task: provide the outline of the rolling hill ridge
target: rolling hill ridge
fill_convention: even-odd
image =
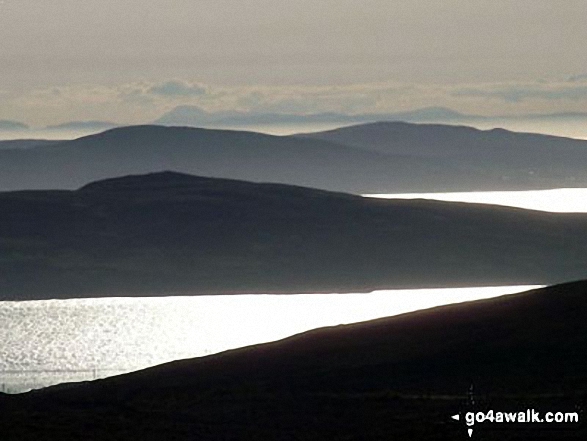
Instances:
[[[527,284],[549,284],[587,277],[587,215],[546,213],[494,206],[419,200],[380,200],[280,184],[262,184],[165,172],[98,181],[75,190],[0,192],[0,292],[3,300],[105,296],[285,292],[335,292],[364,291],[383,288],[401,288]]]
[[[139,126],[116,128],[95,135],[26,149],[0,148],[0,190],[45,189],[74,189],[92,181],[132,174],[140,174],[170,170],[178,172],[214,177],[289,184],[352,193],[382,193],[527,189],[587,186],[587,142],[539,135],[518,134],[501,130],[483,131],[462,127],[397,123],[374,123],[305,136],[279,137],[250,132],[155,126]]]

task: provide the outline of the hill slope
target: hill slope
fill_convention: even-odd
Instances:
[[[81,433],[86,440],[118,439],[137,440],[305,439],[310,440],[354,439],[384,440],[393,439],[445,440],[466,438],[466,425],[450,420],[451,415],[473,411],[525,411],[528,407],[542,412],[578,412],[581,419],[587,391],[587,355],[583,349],[587,343],[587,282],[579,282],[482,301],[441,307],[363,323],[315,330],[273,343],[255,346],[197,359],[178,361],[130,374],[76,386],[51,388],[15,397],[4,397],[0,421],[9,439],[28,440],[40,435],[47,440],[75,439]],[[551,439],[585,439],[585,424],[549,425],[476,424],[474,437],[490,440]],[[466,396],[472,383],[474,396]]]
[[[440,164],[449,164],[459,169],[468,171],[471,179],[477,173],[484,175],[491,175],[503,185],[516,185],[534,182],[551,183],[556,186],[584,186],[587,182],[587,141],[543,135],[511,132],[502,129],[480,130],[469,127],[432,124],[413,124],[398,122],[380,122],[337,129],[325,132],[301,135],[305,138],[323,140],[375,152],[394,155],[408,155],[428,159],[434,158]],[[463,182],[467,182],[467,176],[461,176]]]
[[[0,193],[0,299],[220,293],[299,292],[335,292],[383,288],[533,284],[546,284],[587,277],[587,215],[545,213],[502,207],[417,200],[378,200],[293,186],[204,178],[169,172],[99,181],[74,191],[29,191]]]

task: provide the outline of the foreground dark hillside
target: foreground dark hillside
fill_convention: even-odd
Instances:
[[[194,440],[279,440],[387,440],[391,439],[436,440],[468,439],[464,423],[451,420],[450,415],[472,411],[524,411],[528,408],[546,412],[578,412],[581,423],[587,389],[587,282],[577,282],[495,299],[436,308],[374,321],[311,331],[278,342],[245,348],[207,357],[170,363],[135,373],[79,385],[56,387],[0,400],[0,422],[7,440]],[[586,424],[549,425],[493,425],[486,423],[475,425],[473,438],[487,440],[541,439],[586,439]],[[472,383],[473,395],[468,395]]]
[[[564,187],[587,187],[587,142],[549,136],[520,134],[501,130],[483,131],[465,127],[400,123],[378,123],[362,125],[304,137],[284,137],[265,135],[260,133],[178,127],[144,126],[123,127],[69,141],[40,144],[34,148],[0,148],[0,190],[45,189],[75,189],[91,181],[131,174],[138,174],[171,170],[185,173],[258,182],[276,182],[351,193],[382,193],[525,189]]]
[[[0,193],[0,299],[25,299],[142,295],[289,292],[339,292],[388,288],[524,284],[547,284],[587,277],[587,214],[553,214],[490,206],[415,200],[379,200],[290,186],[204,178],[174,173],[160,173],[95,182],[76,191],[33,191]]]

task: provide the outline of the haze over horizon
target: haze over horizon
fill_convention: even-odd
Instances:
[[[478,422],[499,422],[496,415],[519,408],[518,423],[538,423],[533,410],[547,409],[574,420],[555,420],[544,435],[587,440],[587,425],[576,425],[587,398],[587,298],[587,198],[587,115],[586,0],[297,0],[289,3],[272,0],[0,0],[0,342],[0,400],[2,440],[216,440],[301,439],[307,440],[386,439],[444,440],[473,434],[469,414]],[[534,439],[542,425],[497,427],[474,429],[485,439]]]
[[[373,0],[366,3],[353,0],[298,1],[290,4],[261,0],[238,3],[227,0],[195,2],[188,0],[138,2],[51,0],[7,0],[0,2],[0,120],[19,121],[36,128],[76,121],[111,121],[121,125],[152,122],[178,106],[197,106],[207,112],[242,112],[303,115],[332,112],[344,115],[398,113],[429,107],[445,107],[470,115],[493,116],[587,112],[587,74],[584,51],[580,42],[587,40],[587,29],[582,21],[587,14],[587,3],[581,0],[555,2],[550,0],[490,1],[449,0],[437,3],[421,0],[389,2]]]

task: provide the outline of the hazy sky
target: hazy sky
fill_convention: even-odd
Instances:
[[[211,111],[232,109],[305,113],[327,111],[354,113],[403,111],[426,106],[447,106],[467,113],[490,114],[574,111],[587,112],[587,0],[116,0],[0,0],[0,118],[40,125],[83,119],[102,119],[129,123],[149,121],[178,104],[194,104]]]

